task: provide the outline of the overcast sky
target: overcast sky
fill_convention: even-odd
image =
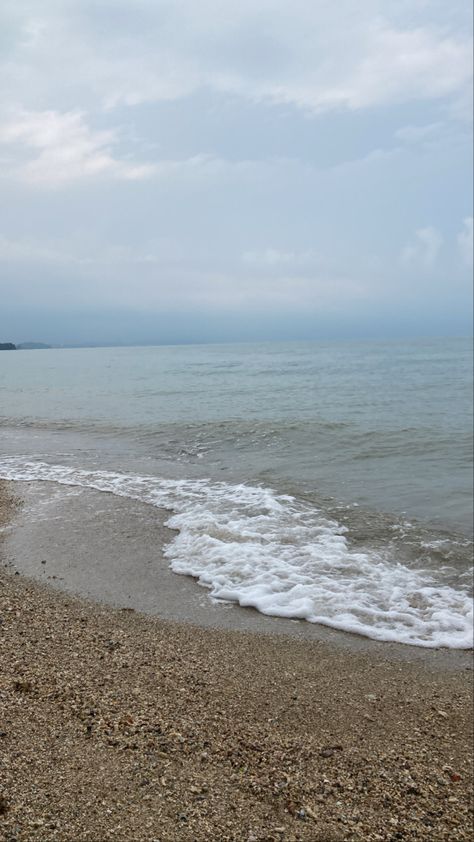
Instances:
[[[471,0],[150,0],[3,0],[0,11],[0,185],[2,193],[0,225],[0,341],[37,339],[52,342],[163,342],[258,338],[365,337],[469,333],[473,237],[471,151]]]

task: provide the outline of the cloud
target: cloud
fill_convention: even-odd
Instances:
[[[363,4],[342,0],[334,5],[322,0],[270,0],[230,2],[219,0],[175,0],[171,3],[148,0],[94,4],[73,0],[66,4],[43,0],[40,7],[27,0],[6,1],[7,16],[13,17],[12,42],[2,73],[18,102],[29,96],[28,81],[36,99],[53,91],[57,99],[72,89],[79,100],[94,97],[94,106],[136,105],[141,103],[175,101],[205,89],[240,96],[250,101],[290,105],[316,114],[337,109],[358,110],[421,100],[449,99],[454,103],[464,99],[472,76],[469,29],[450,25],[449,14],[437,24],[428,3],[419,5],[404,16],[402,5],[380,0],[367,0]]]
[[[48,187],[59,187],[81,180],[91,180],[99,178],[110,178],[123,181],[136,181],[179,174],[190,176],[218,177],[231,172],[243,173],[257,167],[259,162],[248,160],[230,160],[209,154],[201,153],[181,159],[160,159],[145,163],[140,163],[115,155],[114,148],[121,142],[119,129],[93,130],[88,126],[84,112],[30,111],[19,109],[5,117],[0,123],[0,145],[10,150],[10,154],[0,159],[0,175],[22,181],[30,185]]]
[[[457,237],[457,241],[459,249],[463,261],[467,266],[472,266],[473,262],[473,223],[474,221],[472,216],[464,218],[463,222],[463,226]]]
[[[408,125],[401,128],[396,131],[395,134],[396,139],[401,141],[405,144],[412,146],[429,142],[438,137],[443,131],[445,125],[440,122],[423,125]]]
[[[0,70],[5,91],[0,112],[0,173],[6,213],[1,228],[0,316],[16,307],[20,319],[25,301],[38,310],[114,309],[178,313],[183,310],[259,312],[333,312],[350,321],[362,300],[368,311],[395,301],[425,322],[428,299],[443,313],[446,300],[466,312],[465,268],[473,222],[463,221],[469,211],[470,161],[469,126],[461,121],[463,103],[468,101],[470,73],[469,11],[464,0],[337,0],[100,0],[4,0],[0,5]]]
[[[439,231],[434,227],[428,226],[428,227],[417,229],[414,241],[406,246],[402,251],[401,260],[405,266],[412,266],[427,269],[432,269],[437,262],[440,250],[443,243],[443,238]]]
[[[276,102],[292,104],[317,113],[337,108],[358,110],[412,101],[442,98],[463,90],[471,77],[471,55],[469,43],[449,37],[443,37],[429,29],[399,30],[380,23],[370,25],[366,34],[360,33],[362,50],[357,54],[352,53],[342,63],[342,73],[335,62],[320,63],[313,61],[300,76],[295,74],[289,81],[265,83],[257,88],[257,93]],[[340,44],[335,54],[342,60]]]
[[[470,41],[466,38],[444,34],[428,26],[411,29],[396,28],[383,20],[367,21],[363,15],[349,22],[354,25],[350,47],[345,34],[341,39],[340,16],[331,14],[319,4],[296,3],[290,24],[285,4],[273,3],[274,8],[257,16],[244,7],[239,23],[233,25],[225,18],[212,19],[210,50],[205,49],[207,39],[199,29],[186,42],[186,52],[178,38],[174,55],[165,50],[164,57],[132,57],[128,63],[126,80],[120,70],[120,65],[109,66],[110,78],[117,77],[116,89],[108,98],[109,103],[125,102],[129,104],[180,97],[204,87],[256,101],[295,106],[309,112],[320,113],[336,109],[358,110],[418,100],[461,96],[472,76]],[[239,33],[247,33],[253,24],[255,52],[261,52],[261,61],[248,62],[244,42],[239,50]],[[225,51],[226,45],[230,46],[230,58]]]
[[[68,273],[71,283],[64,284],[64,265],[48,264],[48,271],[39,282],[28,268],[17,264],[14,283],[7,286],[0,278],[0,290],[2,297],[8,292],[8,307],[20,311],[25,301],[29,308],[53,312],[63,310],[76,311],[88,306],[92,311],[121,310],[125,312],[178,313],[182,310],[196,313],[285,314],[339,312],[341,299],[349,302],[366,301],[370,296],[366,286],[355,278],[327,274],[295,275],[289,272],[276,276],[243,276],[230,267],[221,271],[177,264],[173,266],[151,265],[144,267],[131,278],[117,266],[97,264],[89,267],[69,266]]]
[[[153,165],[129,163],[114,156],[113,149],[118,140],[115,130],[92,130],[87,124],[84,113],[77,111],[61,113],[51,110],[38,112],[19,110],[6,118],[0,126],[0,142],[11,147],[17,152],[19,145],[27,152],[27,159],[21,162],[14,158],[10,172],[31,184],[55,186],[82,179],[106,176],[120,179],[131,180],[147,178],[155,171]]]
[[[284,251],[271,247],[261,250],[255,250],[245,251],[242,255],[242,262],[246,265],[254,268],[265,269],[279,269],[283,268],[287,269],[290,266],[297,267],[307,267],[315,262],[317,255],[313,250],[309,249],[301,252],[293,251]]]
[[[19,262],[47,263],[65,261],[69,262],[72,258],[71,254],[66,252],[55,244],[37,242],[33,240],[24,238],[11,238],[0,234],[0,262],[14,263]]]
[[[401,255],[401,263],[407,267],[418,267],[426,270],[433,269],[437,264],[444,241],[443,236],[436,228],[429,226],[417,230],[413,241],[405,246]],[[461,230],[457,233],[456,242],[459,255],[463,263],[469,267],[473,265],[473,216],[464,218]]]

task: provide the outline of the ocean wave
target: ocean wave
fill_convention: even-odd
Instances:
[[[263,614],[300,619],[363,635],[374,639],[428,647],[470,648],[472,644],[473,610],[468,590],[447,585],[436,570],[411,568],[384,552],[351,550],[346,528],[314,506],[264,487],[200,480],[172,480],[106,471],[90,471],[13,457],[0,460],[0,478],[25,481],[46,481],[94,489],[141,501],[170,511],[167,526],[176,531],[165,552],[174,573],[192,576],[210,591],[210,597],[255,608]]]

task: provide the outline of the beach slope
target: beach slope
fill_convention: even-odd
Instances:
[[[164,621],[132,611],[102,606],[54,591],[4,567],[0,575],[0,839],[10,842],[42,841],[199,842],[237,842],[369,840],[467,840],[472,838],[471,780],[472,764],[472,671],[464,666],[444,671],[428,660],[392,660],[371,651],[352,651],[321,641],[306,641],[238,631],[216,630]],[[6,523],[14,504],[11,485],[0,485],[0,522]]]

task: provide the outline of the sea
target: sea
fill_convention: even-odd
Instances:
[[[471,648],[472,644],[472,455],[472,340],[460,338],[404,341],[310,342],[32,350],[0,353],[0,478],[15,480],[90,488],[167,510],[169,539],[164,551],[172,573],[190,576],[206,588],[210,599],[245,605],[265,614],[319,624],[375,639],[427,647]]]

